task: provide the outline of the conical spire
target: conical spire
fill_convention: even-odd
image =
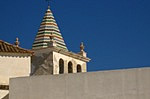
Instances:
[[[59,29],[57,24],[51,11],[49,5],[48,8],[41,23],[40,27],[37,34],[34,42],[32,46],[32,49],[38,49],[48,47],[48,45],[50,41],[50,36],[53,36],[53,41],[54,39],[56,43],[56,47],[67,50],[67,48],[65,44],[62,36]]]

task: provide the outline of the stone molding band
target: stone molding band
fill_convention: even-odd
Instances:
[[[9,85],[0,85],[0,90],[9,90]]]

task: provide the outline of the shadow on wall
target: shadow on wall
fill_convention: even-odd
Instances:
[[[3,98],[1,99],[9,99],[9,94],[8,94]]]

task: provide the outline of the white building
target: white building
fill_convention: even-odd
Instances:
[[[33,53],[33,52],[30,51],[22,48],[18,46],[20,42],[16,41],[16,45],[13,45],[8,43],[1,40],[0,41],[0,99],[7,94],[8,94],[9,84],[9,79],[11,78],[18,77],[29,76],[31,71],[31,57]]]

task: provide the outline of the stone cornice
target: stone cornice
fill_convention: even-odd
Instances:
[[[35,50],[31,50],[34,51],[38,51],[42,52],[49,51],[53,51],[67,56],[72,57],[76,59],[83,60],[81,61],[89,62],[90,60],[90,58],[82,56],[82,55],[74,53],[74,52],[69,51],[55,47],[49,47],[47,48],[43,48]]]
[[[0,52],[0,56],[5,56],[18,57],[25,57],[32,56],[34,54],[26,53],[10,53],[4,52]]]
[[[0,85],[0,90],[9,90],[9,85]]]

